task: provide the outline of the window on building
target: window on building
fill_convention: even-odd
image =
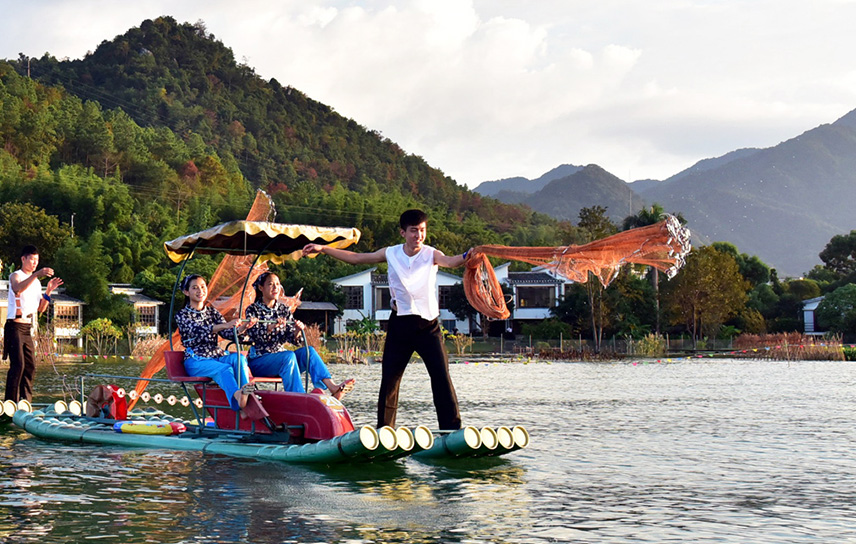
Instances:
[[[154,327],[157,323],[156,319],[157,307],[155,306],[138,306],[135,308],[137,321],[140,325],[148,327]]]
[[[55,328],[76,328],[80,326],[80,306],[55,304],[53,314],[53,324]]]
[[[342,288],[346,298],[345,305],[345,309],[361,309],[364,307],[363,294],[363,286],[346,286]]]
[[[439,309],[448,309],[451,299],[451,292],[452,286],[439,286]]]
[[[523,308],[551,308],[554,304],[554,287],[541,286],[539,287],[517,287],[517,297],[518,307]]]
[[[391,298],[390,291],[388,287],[376,287],[374,291],[375,295],[374,300],[374,311],[385,310],[391,310]]]

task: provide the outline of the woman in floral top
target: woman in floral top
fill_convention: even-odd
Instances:
[[[235,327],[241,335],[253,325],[255,321],[241,322],[237,319],[228,322],[216,309],[206,304],[208,292],[205,279],[198,275],[187,275],[182,282],[181,289],[187,298],[187,303],[175,316],[177,325],[185,351],[185,368],[188,375],[211,377],[224,391],[229,399],[231,408],[236,411],[242,411],[246,406],[248,398],[254,387],[248,383],[248,367],[246,358],[240,353],[228,353],[218,345],[218,336],[233,341]]]
[[[256,293],[255,302],[246,309],[246,318],[261,322],[247,331],[253,345],[249,354],[249,368],[254,376],[280,376],[283,381],[283,387],[286,391],[305,392],[299,374],[308,367],[309,374],[316,387],[329,390],[330,394],[339,399],[354,388],[355,379],[350,379],[338,384],[334,382],[328,369],[314,348],[305,346],[293,352],[286,349],[284,343],[299,344],[298,333],[304,329],[303,323],[294,320],[290,308],[279,300],[283,293],[279,278],[271,272],[265,272],[253,283]]]

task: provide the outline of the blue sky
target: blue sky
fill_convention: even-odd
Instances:
[[[181,22],[199,22],[261,76],[297,88],[370,129],[378,131],[470,188],[482,181],[515,176],[534,178],[561,164],[598,164],[624,180],[667,177],[699,161],[745,147],[769,147],[856,109],[856,31],[856,0],[530,0],[298,1],[144,0],[129,2],[98,0],[0,0],[0,58],[17,58],[18,53],[38,57],[47,52],[58,58],[79,58],[146,19],[168,14]]]

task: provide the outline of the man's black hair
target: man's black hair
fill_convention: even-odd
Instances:
[[[402,213],[400,217],[400,229],[405,230],[411,226],[417,226],[423,222],[427,222],[428,216],[424,211],[417,209],[410,209]]]
[[[21,257],[23,257],[31,255],[36,255],[40,254],[38,248],[34,245],[27,245],[22,248],[21,253]]]

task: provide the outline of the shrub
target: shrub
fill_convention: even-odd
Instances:
[[[155,354],[155,353],[166,341],[160,334],[155,336],[147,336],[139,339],[134,345],[131,355],[138,358],[141,357],[149,358]]]
[[[649,333],[645,337],[634,343],[635,354],[650,357],[659,357],[665,355],[666,351],[666,341],[664,337],[660,335]]]

